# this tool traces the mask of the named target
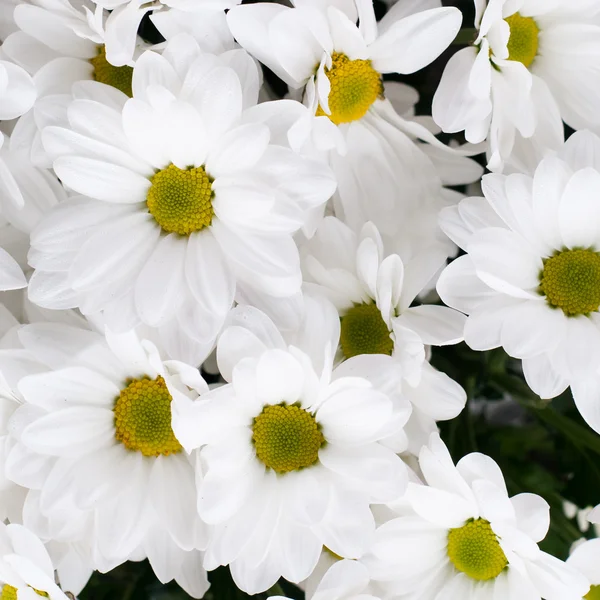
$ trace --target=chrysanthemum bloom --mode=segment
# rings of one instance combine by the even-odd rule
[[[395,500],[404,490],[407,479],[406,467],[396,454],[380,442],[402,428],[410,413],[410,403],[395,401],[359,376],[340,378],[332,367],[332,344],[325,341],[330,332],[317,324],[329,321],[314,313],[305,323],[313,323],[311,335],[302,335],[304,350],[286,343],[274,325],[252,308],[244,310],[221,335],[217,350],[220,372],[231,383],[210,392],[198,402],[181,399],[174,402],[173,429],[186,450],[199,449],[204,476],[198,490],[198,508],[201,518],[214,526],[204,564],[209,570],[228,563],[237,586],[250,594],[266,590],[282,576],[295,583],[303,580],[313,571],[324,545],[340,556],[356,558],[366,550],[376,525],[369,504]]]
[[[134,74],[134,98],[124,102],[75,100],[68,108],[69,126],[44,129],[44,147],[55,157],[54,169],[65,185],[90,198],[76,198],[61,204],[33,233],[31,263],[36,269],[29,288],[31,301],[48,308],[79,307],[86,315],[101,312],[106,323],[112,330],[127,330],[141,322],[161,329],[172,357],[192,359],[182,355],[182,335],[201,345],[204,356],[194,357],[196,363],[210,351],[236,293],[246,286],[257,296],[289,297],[300,291],[301,281],[298,252],[292,235],[303,226],[307,210],[324,204],[336,187],[328,167],[270,142],[270,131],[263,123],[255,122],[244,108],[255,105],[260,81],[255,64],[243,49],[216,56],[201,53],[194,39],[184,34],[172,40],[162,56],[148,51],[138,60]]]
[[[483,176],[484,198],[467,198],[456,207],[444,209],[441,218],[442,228],[467,254],[452,262],[441,275],[437,285],[438,292],[445,303],[470,315],[465,326],[465,341],[475,350],[485,350],[502,346],[510,356],[523,359],[525,378],[532,389],[544,398],[555,397],[574,381],[583,381],[595,374],[600,363],[600,217],[597,198],[600,193],[600,139],[587,132],[579,132],[572,136],[558,153],[543,160],[532,177],[516,174]]]
[[[336,354],[338,362],[347,360],[339,367],[344,373],[376,378],[392,388],[396,385],[413,405],[409,438],[411,450],[417,453],[435,427],[435,421],[455,418],[464,406],[467,397],[460,385],[431,366],[426,360],[426,346],[455,344],[462,340],[465,318],[462,314],[448,307],[424,304],[412,306],[414,300],[445,262],[445,258],[436,252],[420,254],[405,264],[398,255],[386,253],[380,234],[372,223],[366,223],[358,236],[335,217],[326,217],[315,235],[303,248],[303,264],[307,289],[326,296],[337,308],[341,322],[340,344]]]
[[[6,525],[0,521],[0,584],[2,600],[38,600],[43,597],[53,600],[67,600],[67,596],[57,585],[54,580],[54,567],[43,542],[24,526],[17,524]]]
[[[50,537],[59,541],[76,541],[77,528],[81,526],[80,536],[92,549],[96,568],[106,570],[130,558],[139,560],[147,556],[159,579],[164,582],[175,579],[193,596],[201,597],[208,586],[198,550],[207,544],[206,528],[197,517],[194,467],[171,429],[171,401],[180,396],[196,397],[208,388],[196,369],[175,361],[162,362],[154,346],[147,342],[139,342],[134,334],[106,337],[91,331],[57,324],[42,323],[24,326],[17,331],[21,348],[4,349],[0,357],[0,372],[12,385],[12,391],[23,403],[10,418],[11,435],[16,439],[6,458],[6,473],[8,478],[32,490],[26,502],[25,523],[36,529],[49,527]]]
[[[585,594],[582,600],[598,600],[600,597],[600,577],[596,568],[598,559],[600,555],[600,539],[593,539],[591,540],[583,541],[574,548],[566,562],[570,566],[576,569],[586,577],[590,584],[590,588],[587,594]]]
[[[423,598],[430,600],[465,598],[472,600],[518,599],[525,600],[580,600],[589,587],[585,577],[558,559],[540,550],[537,544],[545,537],[550,524],[548,504],[538,495],[524,493],[509,498],[502,473],[494,460],[482,454],[474,453],[464,456],[455,467],[445,446],[438,435],[433,434],[428,447],[422,448],[419,463],[427,485],[409,483],[406,497],[416,514],[393,519],[379,527],[371,552],[361,561],[368,567],[371,577],[382,584],[388,595],[408,600]]]
[[[466,140],[477,143],[487,139],[489,146],[489,169],[501,170],[515,147],[558,149],[563,139],[562,119],[574,129],[593,128],[600,125],[600,115],[597,109],[600,85],[600,9],[596,0],[579,0],[572,2],[539,2],[535,0],[476,0],[476,26],[479,32],[473,45],[459,51],[448,62],[433,102],[433,117],[445,132],[465,131]]]

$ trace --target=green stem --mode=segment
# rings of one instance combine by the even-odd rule
[[[474,28],[465,28],[461,29],[452,43],[452,45],[472,45],[475,41],[478,35],[478,30]]]

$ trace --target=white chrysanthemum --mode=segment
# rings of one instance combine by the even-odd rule
[[[64,201],[33,233],[30,263],[36,269],[29,287],[30,299],[47,308],[79,307],[85,315],[102,311],[106,324],[112,329],[126,330],[141,322],[166,331],[168,347],[176,347],[185,335],[204,346],[205,355],[209,352],[238,291],[246,286],[257,296],[290,297],[300,291],[301,281],[298,252],[292,234],[303,226],[308,211],[325,203],[336,187],[328,167],[270,142],[270,130],[244,109],[255,104],[260,81],[253,61],[242,49],[217,56],[201,53],[192,38],[184,34],[172,40],[162,56],[148,51],[138,60],[134,75],[134,98],[115,106],[112,102],[76,100],[68,108],[69,127],[47,127],[43,136],[46,149],[55,156],[54,169],[65,185],[87,196]]]
[[[379,528],[371,552],[361,561],[368,567],[371,577],[380,584],[388,596],[396,596],[404,600],[462,598],[473,600],[494,600],[498,598],[529,600],[579,600],[589,587],[585,577],[556,558],[541,551],[537,545],[546,535],[550,522],[548,504],[539,496],[525,493],[509,498],[503,476],[498,466],[491,458],[479,453],[468,454],[455,467],[448,451],[438,435],[433,434],[428,447],[422,449],[419,461],[427,485],[409,483],[406,497],[415,513],[390,520]]]
[[[590,584],[590,588],[587,594],[583,595],[583,599],[576,600],[598,600],[600,597],[600,577],[597,567],[598,559],[600,556],[600,539],[594,539],[583,541],[574,548],[566,562],[570,566],[576,569],[585,576]]]
[[[472,46],[461,50],[449,60],[433,102],[433,117],[445,132],[465,131],[466,140],[477,142],[489,139],[489,169],[501,170],[516,144],[521,147],[527,144],[538,152],[540,148],[558,149],[563,139],[562,119],[575,129],[598,126],[600,118],[597,108],[600,85],[600,24],[598,3],[594,0],[577,0],[573,2],[539,2],[535,0],[475,0],[478,35]]]
[[[46,597],[52,600],[68,600],[66,595],[56,584],[54,580],[54,570],[51,558],[40,539],[25,527],[18,524],[12,524],[6,525],[0,522],[0,575],[1,595],[2,600],[37,600],[41,597]]]
[[[340,556],[356,558],[366,550],[376,525],[369,504],[394,500],[403,492],[407,479],[406,467],[398,456],[380,442],[402,428],[410,413],[410,405],[381,392],[360,376],[340,377],[332,367],[332,346],[338,343],[324,341],[336,332],[332,320],[318,311],[327,310],[327,303],[307,299],[309,335],[305,330],[299,333],[298,346],[286,344],[274,325],[252,308],[237,308],[218,343],[219,368],[228,383],[195,402],[183,399],[174,402],[173,428],[186,450],[199,448],[204,477],[199,486],[198,510],[202,519],[214,526],[204,565],[208,568],[229,564],[237,586],[250,594],[268,589],[281,576],[295,583],[303,580],[314,570],[324,545]]]
[[[459,414],[466,401],[464,390],[455,382],[432,367],[425,359],[427,345],[444,345],[457,343],[462,340],[465,319],[461,313],[444,306],[428,305],[411,306],[416,297],[444,263],[445,259],[436,253],[423,254],[406,263],[396,254],[386,254],[379,232],[371,223],[367,223],[358,236],[335,217],[326,217],[315,236],[303,249],[306,287],[329,298],[338,310],[341,320],[341,334],[337,360],[349,359],[339,367],[346,373],[372,377],[392,387],[401,386],[402,392],[413,404],[409,440],[411,450],[417,452],[435,427],[435,421],[453,418]]]
[[[521,358],[526,379],[531,388],[542,397],[551,398],[562,392],[570,383],[586,380],[597,372],[600,361],[600,218],[597,199],[600,193],[600,139],[586,131],[574,134],[558,153],[543,160],[532,177],[517,174],[484,176],[482,186],[486,198],[467,198],[456,207],[444,209],[441,219],[443,230],[468,253],[449,265],[439,279],[437,289],[445,303],[470,315],[465,326],[465,340],[473,349],[486,350],[501,346],[513,357]]]
[[[134,334],[104,336],[91,331],[57,324],[43,323],[21,327],[16,333],[21,346],[3,350],[0,356],[0,371],[22,404],[10,418],[9,427],[14,441],[6,459],[6,477],[29,489],[23,520],[40,534],[57,541],[74,542],[84,540],[91,548],[95,567],[105,571],[128,559],[148,558],[159,579],[164,582],[175,579],[195,597],[201,597],[208,586],[199,551],[207,542],[207,530],[197,517],[194,466],[171,430],[171,401],[181,396],[194,398],[208,389],[197,370],[177,361],[162,362],[154,346],[148,342],[139,342]]]

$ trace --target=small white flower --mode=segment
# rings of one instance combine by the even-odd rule
[[[598,575],[597,564],[600,553],[600,539],[593,539],[585,541],[577,546],[571,553],[566,563],[577,570],[586,577],[590,584],[590,588],[588,592],[582,600],[597,600],[600,596],[600,576]]]
[[[313,350],[286,344],[272,322],[252,308],[236,309],[232,325],[224,331],[217,346],[220,371],[229,383],[212,391],[198,402],[181,399],[174,403],[173,426],[177,436],[188,451],[198,448],[205,475],[199,486],[199,516],[214,526],[205,564],[209,569],[228,563],[237,586],[251,594],[272,586],[280,576],[296,583],[304,579],[314,570],[324,545],[340,556],[356,558],[366,550],[376,525],[369,504],[391,501],[401,495],[408,479],[406,468],[400,458],[380,441],[400,430],[410,414],[410,404],[393,400],[360,376],[340,377],[331,365],[332,348],[324,341],[327,319],[312,316],[313,334],[300,336]]]
[[[494,600],[498,598],[528,600],[579,600],[588,589],[588,583],[576,570],[539,549],[537,544],[546,536],[550,522],[548,504],[539,496],[524,493],[509,498],[501,470],[492,459],[482,454],[474,453],[463,457],[455,467],[449,453],[438,435],[433,434],[428,447],[422,448],[419,463],[427,485],[409,483],[406,497],[415,513],[393,519],[379,527],[371,552],[361,560],[367,567],[372,578],[390,595],[409,600],[424,598],[435,600],[466,598],[473,600]]]

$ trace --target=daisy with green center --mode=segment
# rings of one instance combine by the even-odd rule
[[[598,400],[596,380],[600,361],[600,223],[597,198],[600,193],[600,138],[588,132],[578,132],[572,136],[556,155],[549,156],[540,163],[532,177],[521,175],[485,175],[482,186],[486,198],[469,198],[442,212],[441,223],[443,229],[467,253],[450,264],[440,277],[437,287],[439,294],[446,303],[468,314],[465,330],[465,340],[473,349],[484,350],[502,346],[510,356],[522,359],[525,378],[532,389],[543,398],[553,398],[572,384],[576,403],[582,415],[594,429],[600,431],[597,407]]]
[[[586,577],[590,584],[590,589],[581,600],[600,600],[600,578],[597,567],[600,556],[600,539],[591,539],[593,540],[582,541],[574,546],[569,557],[566,562],[570,566],[578,570],[582,575]]]
[[[250,594],[267,590],[282,576],[296,584],[312,574],[324,546],[337,555],[356,559],[365,551],[376,526],[369,504],[395,500],[404,492],[408,473],[402,460],[382,441],[400,431],[410,415],[410,403],[395,400],[359,375],[345,376],[332,369],[332,352],[339,340],[339,326],[333,306],[323,300],[307,298],[305,322],[290,344],[265,315],[253,307],[239,306],[235,308],[217,346],[219,369],[228,383],[196,401],[181,398],[174,401],[173,430],[187,451],[198,449],[204,475],[198,489],[200,518],[214,526],[204,565],[209,569],[229,564],[236,586]]]
[[[154,345],[147,341],[139,341],[134,333],[102,336],[98,333],[61,324],[41,323],[21,327],[14,333],[12,346],[3,350],[0,359],[0,373],[21,404],[10,418],[9,427],[13,441],[6,460],[6,476],[10,480],[29,489],[24,522],[40,535],[45,535],[57,542],[83,543],[88,550],[93,568],[106,572],[129,559],[148,558],[158,578],[164,583],[174,579],[194,597],[201,597],[208,587],[200,550],[207,544],[207,530],[197,517],[194,462],[183,450],[171,427],[172,401],[180,396],[194,398],[209,389],[196,369],[176,361],[162,361]]]
[[[42,597],[51,600],[67,600],[67,596],[55,582],[54,568],[50,557],[42,541],[27,528],[19,524],[5,524],[0,521],[0,600],[38,600]]]
[[[579,600],[589,588],[587,581],[577,570],[539,549],[538,544],[546,535],[550,522],[548,504],[538,495],[523,493],[509,498],[502,473],[494,460],[482,454],[472,453],[462,458],[455,467],[447,449],[437,434],[433,434],[428,445],[421,450],[419,464],[425,483],[409,483],[406,498],[413,512],[388,521],[378,529],[370,552],[362,559],[371,577],[384,591],[384,597],[393,596],[408,600],[419,598],[442,600],[449,598],[468,598],[472,600],[494,600],[498,598],[513,598],[521,600]]]
[[[162,55],[148,51],[137,60],[133,82],[134,98],[117,105],[109,100],[74,100],[68,107],[68,124],[45,128],[43,138],[45,148],[54,158],[54,169],[64,184],[88,198],[76,197],[62,204],[34,231],[30,262],[36,268],[29,291],[31,300],[46,308],[79,307],[85,315],[101,313],[107,327],[123,332],[141,323],[159,328],[171,356],[198,363],[209,353],[235,297],[247,288],[258,297],[284,299],[298,295],[301,283],[298,252],[292,235],[303,226],[311,210],[322,207],[336,187],[328,166],[270,142],[271,130],[254,116],[260,80],[255,63],[244,50],[234,50],[218,56],[202,53],[197,43],[186,33],[171,39]],[[186,352],[195,345],[193,361]],[[66,230],[73,244],[64,244]]]
[[[314,237],[303,248],[303,265],[306,291],[326,296],[338,310],[341,331],[336,360],[343,363],[339,368],[348,375],[355,373],[375,378],[393,389],[397,387],[414,406],[409,427],[409,449],[416,453],[434,429],[436,421],[455,418],[465,405],[466,397],[463,389],[446,375],[433,368],[426,360],[426,345],[438,346],[459,343],[462,339],[465,317],[456,310],[443,306],[422,304],[413,306],[417,297],[445,263],[445,257],[436,251],[417,255],[405,263],[397,254],[386,254],[379,231],[368,222],[358,235],[336,218],[327,216]]]
[[[574,129],[597,128],[600,124],[600,116],[596,108],[600,75],[597,66],[600,59],[600,11],[598,3],[593,0],[579,0],[575,2],[540,2],[533,0],[475,0],[477,34],[471,45],[457,52],[448,62],[433,101],[433,119],[446,132],[464,131],[467,140],[475,143],[488,140],[488,168],[500,172],[507,164],[512,170],[523,171],[531,167],[528,155],[542,157],[544,150],[559,148],[563,140],[563,120]]]

